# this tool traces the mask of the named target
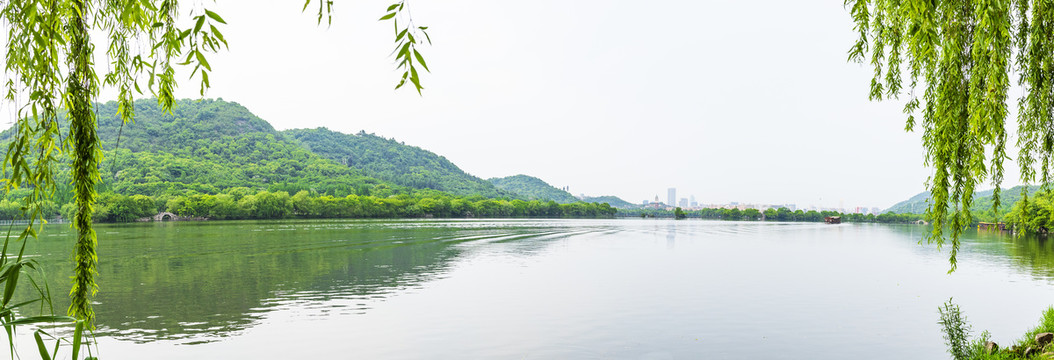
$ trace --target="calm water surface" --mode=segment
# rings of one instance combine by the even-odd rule
[[[998,343],[1011,341],[1036,324],[1043,310],[1054,303],[1054,246],[1050,241],[1004,237],[994,234],[967,234],[957,272],[948,275],[947,253],[918,243],[927,228],[912,226],[640,220],[490,220],[366,221],[328,221],[167,223],[99,226],[98,340],[103,359],[204,359],[306,357],[385,359],[611,359],[948,359],[937,324],[937,306],[953,296],[977,329],[989,329]],[[67,226],[54,226],[32,248],[44,265],[60,300],[68,287],[72,237]]]

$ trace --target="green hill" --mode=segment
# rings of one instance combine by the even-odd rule
[[[282,134],[299,141],[305,148],[314,153],[357,170],[364,175],[380,179],[404,186],[420,189],[433,189],[463,196],[479,195],[489,198],[513,195],[499,190],[491,183],[466,173],[444,157],[418,147],[406,145],[393,139],[388,139],[363,132],[353,135],[341,133],[322,128],[314,129],[298,129],[283,131]]]
[[[887,212],[900,213],[924,213],[929,206],[930,196],[929,191],[918,194],[906,200],[902,201],[883,211],[883,213]],[[992,214],[993,198],[994,189],[975,192],[975,196],[971,211],[975,216],[984,217],[991,217]],[[1022,191],[1026,188],[1023,186],[1016,186],[1008,189],[1002,189],[1000,195],[1000,200],[999,215],[1006,214],[1016,202],[1022,198]],[[1027,190],[1030,194],[1038,191],[1039,186],[1029,186]]]
[[[116,103],[97,104],[98,132],[103,150],[95,216],[96,221],[130,221],[168,211],[184,217],[221,219],[452,217],[611,217],[617,210],[605,204],[560,204],[521,200],[519,195],[496,189],[494,185],[464,173],[445,158],[424,150],[371,135],[346,135],[322,129],[280,132],[239,104],[220,100],[180,101],[171,113],[163,112],[153,99],[136,101],[136,122],[124,124],[116,114]],[[67,161],[61,158],[55,166],[56,197],[41,204],[46,216],[71,216],[74,211]],[[20,199],[32,191],[22,187],[0,199],[0,220],[21,218]],[[0,147],[15,135],[11,129],[0,133]],[[340,163],[331,158],[346,155]]]
[[[580,200],[567,192],[552,186],[540,179],[522,174],[501,178],[492,178],[487,180],[498,188],[521,196],[529,200],[542,200],[546,201],[551,200],[563,204],[574,203]]]
[[[105,157],[100,166],[102,180],[99,191],[153,196],[185,194],[189,191],[214,195],[227,189],[242,187],[257,190],[296,192],[303,190],[336,196],[353,194],[385,196],[413,191],[412,187],[378,179],[352,167],[345,166],[313,152],[291,136],[277,131],[268,123],[237,103],[220,100],[180,100],[171,113],[162,112],[155,99],[145,99],[135,102],[135,121],[122,125],[115,102],[97,104],[98,131]],[[69,183],[67,171],[56,171],[59,186]],[[0,142],[8,142],[14,133],[9,128],[0,134]],[[67,202],[66,191],[58,191],[58,203]],[[490,188],[490,195],[497,192],[487,183]]]
[[[116,114],[116,103],[98,104],[99,135],[106,155],[101,171],[104,185],[116,193],[149,195],[182,194],[189,190],[213,194],[229,188],[241,187],[293,192],[308,190],[336,195],[401,192],[398,187],[364,175],[360,172],[337,164],[304,148],[297,142],[275,131],[271,125],[237,103],[218,100],[181,100],[170,115],[162,111],[154,99],[136,101],[135,122],[121,125],[121,120]]]
[[[445,158],[423,149],[369,134],[349,135],[323,129],[299,129],[280,132],[239,104],[221,100],[181,100],[170,114],[164,113],[153,99],[143,99],[135,103],[135,122],[122,125],[115,102],[97,105],[99,127],[98,132],[105,155],[100,171],[103,179],[103,191],[154,196],[165,194],[177,195],[190,191],[214,194],[230,188],[242,187],[294,193],[305,190],[337,196],[375,194],[381,196],[421,189],[433,189],[461,196],[479,195],[487,198],[517,196],[497,189],[491,183],[467,174]],[[13,131],[0,132],[0,142],[9,140]]]
[[[895,204],[889,208],[882,211],[882,213],[890,212],[897,213],[923,213],[927,208],[930,197],[930,193],[928,191],[917,194],[908,199]]]
[[[613,207],[622,209],[627,208],[631,208],[640,207],[636,204],[630,203],[615,196],[604,196],[592,197],[586,196],[581,200],[586,202],[607,203]]]

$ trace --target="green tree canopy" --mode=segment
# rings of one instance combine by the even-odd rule
[[[846,0],[845,4],[853,18],[859,38],[849,51],[849,60],[860,62],[869,59],[874,71],[870,99],[897,98],[905,100],[906,129],[910,131],[921,125],[927,164],[934,169],[927,186],[933,200],[927,212],[934,225],[929,240],[943,246],[945,225],[950,229],[951,250],[950,263],[954,272],[961,231],[970,223],[974,189],[988,179],[997,189],[1002,181],[1007,142],[1008,91],[1013,77],[1024,91],[1017,102],[1019,162],[1022,182],[1030,183],[1038,179],[1045,184],[1050,179],[1052,155],[1054,151],[1054,118],[1054,79],[1051,75],[1054,60],[1054,3],[1043,0]],[[998,189],[994,195],[993,208],[999,208]]]

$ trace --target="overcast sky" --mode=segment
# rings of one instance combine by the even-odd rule
[[[442,154],[467,172],[485,178],[527,173],[577,194],[614,195],[635,203],[658,196],[665,202],[667,187],[677,187],[679,197],[695,196],[701,203],[795,203],[799,205],[887,207],[923,190],[927,175],[919,133],[905,133],[900,101],[877,103],[867,101],[871,68],[846,61],[846,52],[854,38],[851,20],[839,1],[693,1],[637,2],[577,0],[489,1],[476,0],[410,1],[415,22],[428,26],[434,46],[422,48],[432,72],[423,76],[424,97],[408,89],[392,91],[399,75],[392,64],[392,24],[378,21],[388,2],[335,0],[333,26],[316,26],[314,12],[301,13],[301,1],[226,1],[197,3],[220,13],[230,24],[223,29],[231,49],[210,58],[214,71],[208,96],[240,103],[279,129],[325,127],[350,134],[363,130]],[[198,98],[196,83],[185,82],[178,92],[183,97]]]

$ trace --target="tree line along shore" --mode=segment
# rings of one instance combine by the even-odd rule
[[[770,208],[763,211],[752,208],[741,210],[737,208],[707,208],[695,210],[685,210],[678,208],[673,210],[657,209],[619,209],[618,217],[642,217],[677,218],[678,211],[682,212],[685,218],[695,218],[732,221],[777,221],[800,222],[823,222],[826,217],[840,217],[842,221],[861,223],[913,223],[926,220],[924,214],[897,213],[889,212],[877,215],[871,214],[845,213],[834,211],[797,210],[793,211],[785,207],[779,208]]]
[[[479,196],[458,197],[438,192],[423,192],[393,195],[386,197],[351,195],[341,197],[300,191],[292,195],[285,191],[255,191],[248,188],[231,188],[217,194],[166,195],[156,196],[101,193],[92,215],[97,222],[131,222],[154,216],[162,212],[169,212],[182,217],[215,220],[321,218],[468,218],[472,217],[495,218],[509,217],[564,218],[612,218],[617,210],[605,203],[578,203],[562,204],[551,201],[483,198]],[[4,198],[0,203],[0,220],[18,220],[24,218],[22,202]],[[45,208],[49,218],[70,218],[75,210],[74,203],[57,204],[52,202]]]

